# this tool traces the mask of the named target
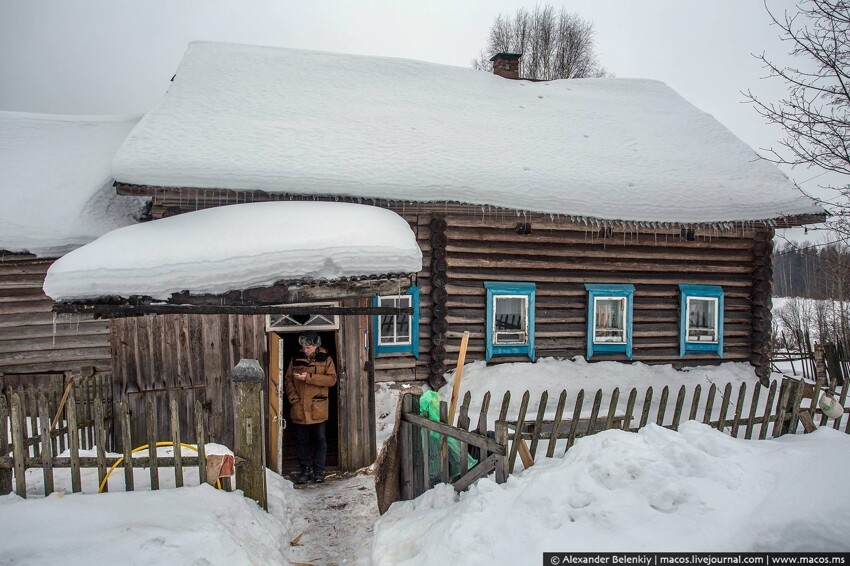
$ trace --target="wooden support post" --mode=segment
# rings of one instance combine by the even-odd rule
[[[27,449],[24,442],[23,420],[23,405],[20,397],[18,393],[13,393],[11,397],[11,422],[14,464],[15,482],[16,491],[18,496],[23,498],[27,498],[26,487],[25,463],[27,455]]]
[[[7,405],[6,396],[0,392],[0,457],[6,457],[9,453],[9,443],[8,445],[9,431],[8,427],[9,419],[9,410]],[[0,496],[9,494],[12,490],[12,470],[7,468],[0,468]]]
[[[151,490],[159,490],[158,462],[158,453],[156,433],[156,419],[155,408],[151,399],[147,398],[145,404],[146,429],[150,469]]]
[[[98,474],[98,484],[102,483],[106,476],[107,470],[105,451],[106,437],[104,418],[103,404],[99,396],[94,399],[94,426],[95,432],[94,439],[96,451]],[[104,484],[103,491],[108,493],[108,485]]]
[[[506,482],[509,474],[509,468],[507,452],[508,438],[508,427],[505,421],[500,420],[495,423],[495,439],[497,443],[505,448],[506,452],[506,456],[496,455],[495,479],[497,484],[502,484]]]
[[[120,416],[124,461],[125,491],[134,491],[134,479],[132,450],[131,431],[130,412],[128,403],[126,398],[121,401],[120,408]]]
[[[53,463],[53,452],[50,434],[50,416],[47,399],[43,392],[38,399],[38,410],[40,431],[42,448],[40,456],[41,456],[44,479],[44,495],[48,497],[54,490]]]
[[[70,452],[71,464],[72,492],[77,493],[81,491],[80,459],[79,452],[80,437],[77,422],[77,409],[75,388],[71,387],[67,400],[66,413],[68,428],[69,448]]]
[[[263,385],[265,381],[265,374],[257,360],[242,359],[232,371],[231,375],[233,387],[234,419],[234,453],[237,463],[236,488],[242,490],[245,496],[255,500],[264,510],[268,509],[266,480],[265,475],[265,432],[263,398]]]
[[[206,472],[205,439],[204,414],[202,405],[200,401],[196,399],[194,407],[196,434],[196,443],[198,463],[199,479],[200,483],[204,483],[207,481]]]
[[[413,478],[413,460],[414,426],[402,420],[400,424],[400,436],[399,436],[401,460],[401,499],[406,501],[414,499]],[[402,413],[413,413],[412,395],[402,395]]]
[[[175,487],[183,487],[182,449],[180,442],[180,432],[178,406],[176,397],[172,397],[169,402],[170,407],[172,442],[174,459]]]

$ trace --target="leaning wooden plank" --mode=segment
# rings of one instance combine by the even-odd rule
[[[622,427],[626,431],[631,431],[631,423],[635,406],[637,394],[637,389],[633,387],[630,392],[628,399]]]
[[[715,385],[713,382],[709,389],[707,396],[703,419],[703,423],[710,426],[714,405],[714,400],[716,395],[717,389],[716,383]]]
[[[738,396],[736,404],[735,413],[732,425],[731,434],[732,436],[737,438],[742,413],[747,390],[747,386],[746,382],[742,382],[739,388]]]
[[[807,408],[799,412],[799,419],[804,428],[804,433],[808,434],[815,431],[817,427],[814,423],[811,413],[811,410]]]
[[[581,389],[577,395],[568,436],[567,444],[564,450],[565,454],[574,443],[577,433],[577,427],[580,419],[584,396],[584,389]]]
[[[776,419],[774,424],[772,436],[775,438],[785,434],[786,413],[791,387],[787,386],[788,381],[786,381],[785,385],[781,390],[780,400],[777,413]]]
[[[71,464],[72,492],[77,493],[81,491],[79,444],[80,432],[77,425],[77,413],[76,392],[72,386],[67,399],[66,412],[66,416],[68,423],[68,433]]]
[[[10,453],[9,436],[9,426],[10,414],[5,395],[0,392],[0,457],[5,457]],[[7,495],[11,493],[12,489],[12,470],[7,468],[0,468],[0,495]]]
[[[567,398],[567,391],[562,389],[556,408],[554,420],[552,425],[552,429],[546,454],[546,457],[550,458],[554,457],[554,452],[558,438],[559,430]]]
[[[839,402],[842,407],[844,407],[848,395],[848,391],[850,391],[850,380],[846,379],[843,386],[842,385],[842,390],[839,398]],[[835,430],[839,430],[841,422],[843,418],[843,414],[834,420],[833,427]]]
[[[514,468],[520,444],[522,441],[522,429],[530,396],[530,392],[526,390],[523,395],[520,405],[512,440],[508,463],[510,473]]]
[[[541,394],[538,406],[538,411],[533,430],[531,442],[529,449],[530,453],[529,455],[533,465],[533,460],[536,456],[537,447],[542,429],[542,424],[545,417],[545,414],[548,403],[548,391],[544,390]]]
[[[448,449],[448,437],[445,435],[440,435],[440,478],[442,483],[450,483],[450,473]],[[448,417],[448,404],[444,401],[440,401],[440,421],[444,424],[449,424]]]
[[[124,461],[124,465],[125,487],[126,491],[134,491],[134,480],[132,450],[130,413],[128,401],[125,397],[120,404],[120,420],[121,426]]]
[[[400,422],[399,447],[399,451],[401,455],[401,500],[411,500],[414,498],[413,491],[413,459],[414,426],[403,420]],[[402,395],[402,412],[409,412],[413,410],[411,395]]]
[[[470,419],[468,415],[469,405],[471,401],[471,392],[467,391],[461,405],[457,421],[457,427],[468,431],[470,424]],[[466,457],[468,453],[468,444],[460,439],[459,443],[460,465],[460,474],[465,475],[468,471],[469,459]]]
[[[50,415],[47,398],[43,392],[39,395],[38,402],[38,408],[39,422],[42,444],[41,457],[44,480],[44,495],[48,497],[54,490],[53,465],[53,451],[50,432]]]
[[[590,435],[594,433],[597,420],[599,412],[601,406],[602,396],[602,389],[597,389],[592,406],[587,430],[586,435]]]
[[[470,333],[469,331],[464,331],[461,342],[460,349],[458,355],[451,398],[451,403],[448,415],[448,424],[454,424],[458,397],[459,396],[462,380],[463,371]]]
[[[490,391],[487,391],[483,398],[478,420],[477,431],[481,436],[487,436],[488,427],[487,426],[487,414],[488,414],[491,395]],[[488,455],[486,449],[481,449],[480,460],[486,459]]]
[[[11,397],[11,423],[15,480],[15,487],[17,495],[23,498],[27,498],[25,464],[27,455],[26,448],[24,444],[24,433],[22,425],[22,418],[23,410],[21,398],[18,393],[13,393]]]
[[[669,386],[665,385],[662,390],[661,396],[659,400],[659,404],[657,413],[656,424],[659,426],[663,426],[666,411],[666,407],[669,395]]]
[[[151,398],[147,398],[145,404],[146,428],[150,466],[151,490],[159,490],[158,463],[158,459],[156,433],[156,424],[155,409]]]
[[[653,387],[648,387],[646,392],[641,414],[641,417],[639,422],[638,429],[644,428],[648,422],[649,413],[651,408],[651,403],[653,396]]]
[[[204,416],[203,407],[200,400],[196,399],[194,404],[195,424],[196,445],[197,453],[197,461],[199,476],[199,480],[202,485],[207,481],[206,471],[205,436]]]
[[[754,427],[760,392],[763,387],[757,383],[754,387],[752,398],[751,397],[750,409],[747,421],[747,426],[745,432],[745,439],[751,440]]]
[[[773,410],[773,403],[775,396],[778,382],[775,379],[771,384],[768,392],[768,396],[765,403],[759,436],[759,439],[764,440],[766,438]]]
[[[483,461],[477,464],[465,474],[461,476],[458,480],[454,482],[453,486],[456,492],[466,491],[474,482],[495,470],[496,466],[496,460],[497,456],[493,454]]]
[[[447,435],[466,442],[471,445],[483,448],[489,451],[498,453],[501,449],[499,445],[493,440],[475,433],[435,421],[413,414],[402,414],[402,419],[421,428]]]
[[[103,411],[103,405],[101,400],[98,396],[94,401],[95,442],[98,465],[98,479],[99,485],[103,483],[103,491],[108,492],[108,485],[103,481],[106,477],[107,467],[105,461],[106,456],[105,452],[106,434]]]
[[[694,389],[694,392],[689,415],[687,420],[696,420],[701,392],[701,385],[697,384]]]
[[[798,417],[802,400],[803,392],[805,388],[805,384],[801,381],[795,389],[793,399],[791,399],[791,409],[790,421],[788,425],[788,432],[792,434],[796,433]]]
[[[178,406],[176,397],[172,397],[170,400],[171,424],[172,440],[173,452],[175,463],[174,469],[175,477],[175,486],[181,488],[183,484],[182,448],[180,444],[180,428]]]
[[[617,409],[619,400],[619,394],[620,392],[619,387],[615,387],[612,393],[612,396],[609,403],[608,413],[607,413],[605,425],[605,430],[609,430],[613,428]]]
[[[679,390],[675,404],[674,409],[673,419],[671,425],[672,430],[678,430],[685,399],[686,393],[686,388],[683,384]]]
[[[507,455],[494,455],[496,459],[495,478],[497,484],[502,484],[506,482],[510,472]],[[499,421],[495,422],[495,440],[502,448],[503,453],[507,450],[508,436],[508,429],[506,421]]]
[[[718,430],[722,432],[725,429],[728,409],[731,403],[732,387],[731,383],[727,383],[724,390],[721,402],[721,410],[718,422]]]

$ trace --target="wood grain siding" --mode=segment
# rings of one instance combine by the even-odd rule
[[[187,435],[194,430],[194,401],[199,400],[205,409],[206,425],[210,441],[233,446],[233,415],[230,373],[241,358],[258,359],[263,368],[268,368],[265,317],[234,315],[156,315],[112,320],[110,328],[114,380],[117,399],[128,399],[133,416],[131,434],[134,443],[145,443],[144,419],[134,417],[144,414],[145,398],[154,399],[157,417],[157,437],[170,438],[169,399],[174,395],[179,403],[180,429]]]
[[[485,281],[533,282],[537,284],[535,346],[537,357],[585,355],[586,345],[587,295],[584,283],[634,283],[634,361],[686,364],[719,362],[715,355],[689,354],[683,359],[679,355],[679,283],[719,285],[725,289],[724,336],[724,360],[747,361],[751,355],[753,266],[755,229],[712,230],[648,229],[628,232],[610,228],[596,228],[542,218],[501,218],[448,215],[446,256],[448,264],[448,338],[446,363],[451,367],[456,361],[462,332],[471,331],[467,362],[485,358]],[[594,355],[596,359],[626,360],[624,355]],[[501,358],[497,361],[518,361],[524,358]]]
[[[66,371],[77,371],[84,366],[92,366],[101,371],[110,371],[109,326],[108,321],[94,320],[89,316],[57,316],[54,333],[53,302],[44,293],[42,289],[46,272],[55,259],[37,258],[31,255],[18,254],[4,255],[0,251],[0,373],[11,374],[33,374],[62,373]]]

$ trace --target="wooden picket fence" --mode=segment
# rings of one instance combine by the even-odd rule
[[[0,397],[0,496],[13,491],[23,498],[27,496],[27,469],[40,468],[43,473],[43,489],[45,497],[54,491],[54,468],[70,468],[72,492],[82,491],[81,469],[98,468],[98,482],[104,492],[108,490],[107,471],[123,458],[124,486],[127,491],[135,490],[134,467],[150,468],[150,489],[160,489],[160,467],[173,468],[177,488],[183,485],[183,467],[197,466],[201,483],[206,481],[205,431],[202,406],[198,400],[195,404],[196,442],[197,456],[182,456],[179,414],[176,399],[171,399],[170,410],[173,456],[163,457],[157,455],[156,420],[155,407],[149,399],[144,410],[149,450],[146,457],[134,457],[130,437],[130,411],[126,401],[121,403],[116,415],[122,434],[123,456],[106,455],[111,427],[111,395],[106,396],[105,376],[93,376],[70,385],[58,396],[55,391],[32,387],[10,390]],[[81,455],[80,450],[96,450],[96,457]],[[67,449],[68,456],[59,456]],[[225,488],[229,490],[229,482],[225,482]]]
[[[532,405],[530,391],[524,391],[517,408],[511,391],[505,391],[495,422],[495,431],[487,429],[492,393],[486,392],[479,404],[473,406],[470,392],[465,393],[456,424],[449,423],[445,417],[445,401],[441,405],[441,424],[428,420],[418,414],[418,396],[408,395],[402,408],[402,454],[401,463],[402,499],[412,499],[439,482],[452,483],[459,492],[485,473],[483,467],[476,476],[469,476],[462,457],[460,475],[449,476],[445,449],[441,450],[440,482],[429,481],[427,442],[421,441],[428,430],[440,434],[442,446],[451,437],[462,443],[462,452],[469,446],[483,446],[489,438],[491,454],[505,454],[504,468],[496,477],[500,482],[515,470],[518,455],[526,469],[539,457],[553,457],[569,450],[579,438],[611,429],[636,432],[652,423],[675,431],[685,421],[696,420],[738,438],[763,440],[827,425],[850,434],[850,418],[828,418],[817,405],[824,388],[824,377],[813,383],[787,377],[781,381],[773,380],[768,387],[744,382],[736,387],[729,383],[722,387],[712,384],[704,393],[701,384],[681,385],[677,390],[665,385],[659,392],[651,387],[641,391],[634,387],[622,397],[619,387],[604,393],[602,389],[587,394],[583,388],[572,398],[562,389],[553,408],[548,391],[542,391],[536,405]],[[848,385],[831,388],[847,414]],[[470,414],[476,407],[478,411],[478,424],[475,431],[469,432]],[[479,462],[490,456],[484,451]]]

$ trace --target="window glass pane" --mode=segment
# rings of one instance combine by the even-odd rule
[[[497,297],[495,300],[495,314],[494,318],[496,331],[524,330],[525,325],[524,321],[525,315],[525,302],[524,298],[518,297]]]
[[[410,315],[380,315],[379,338],[379,343],[387,345],[398,344],[409,344],[411,340]],[[379,297],[379,306],[383,307],[404,308],[409,308],[411,305],[411,297],[407,296],[395,297],[392,296],[388,297]]]
[[[625,343],[625,317],[626,297],[595,298],[595,317],[594,342],[617,343]]]
[[[717,300],[708,298],[688,298],[688,333],[687,340],[693,342],[717,342],[717,337],[716,327],[717,325]]]
[[[495,297],[494,316],[494,344],[527,344],[526,324],[527,308],[527,297]]]

